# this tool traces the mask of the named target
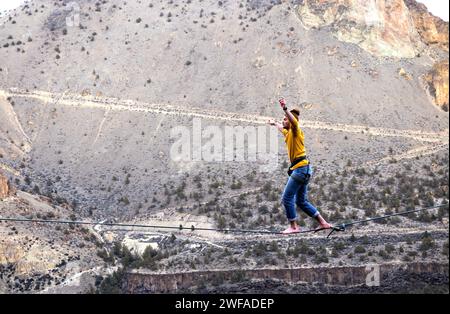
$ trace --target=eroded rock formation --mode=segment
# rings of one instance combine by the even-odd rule
[[[305,0],[298,8],[298,15],[303,24],[307,28],[319,28],[329,26],[332,32],[338,39],[342,41],[356,44],[365,50],[375,55],[380,56],[408,58],[413,58],[417,54],[421,41],[410,14],[408,8],[403,0],[382,0],[378,1],[372,0]]]
[[[405,0],[405,3],[409,10],[414,23],[415,27],[421,38],[424,43],[428,45],[435,45],[443,50],[448,51],[449,47],[449,29],[448,24],[439,18],[434,16],[428,12],[426,6],[414,0]]]
[[[426,82],[428,83],[429,91],[434,100],[435,104],[440,107],[445,111],[448,111],[449,101],[448,102],[449,94],[449,63],[448,59],[435,64],[429,73],[425,77]]]
[[[0,172],[0,200],[6,198],[9,194],[9,187],[7,178]]]

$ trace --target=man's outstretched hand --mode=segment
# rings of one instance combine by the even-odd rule
[[[279,100],[280,105],[284,111],[285,110],[287,109],[286,103],[284,99],[285,98],[282,98],[280,99]]]
[[[273,126],[275,125],[275,120],[273,119],[269,119],[267,123]]]

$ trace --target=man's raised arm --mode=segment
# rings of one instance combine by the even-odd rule
[[[291,125],[296,126],[298,125],[298,121],[297,120],[293,115],[288,109],[285,101],[282,97],[279,101],[280,104],[282,108],[285,113],[286,116],[291,124]]]

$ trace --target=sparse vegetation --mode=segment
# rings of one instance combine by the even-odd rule
[[[88,109],[86,119],[70,121],[70,108],[53,96],[48,109],[39,109],[34,99],[29,104],[23,97],[7,96],[25,132],[14,133],[6,123],[4,132],[5,148],[0,155],[2,164],[18,189],[48,200],[49,206],[60,206],[57,217],[99,220],[105,216],[127,220],[164,219],[178,224],[181,217],[221,229],[238,229],[283,230],[288,224],[281,200],[289,162],[284,157],[269,175],[256,170],[258,165],[252,163],[227,166],[220,163],[174,163],[160,144],[162,132],[187,121],[186,116],[172,114],[162,124],[156,111],[148,121],[146,112],[109,112],[106,101],[104,117],[101,110]],[[232,80],[221,90],[222,75],[240,74],[227,65],[217,78],[203,70],[211,68],[223,51],[242,57],[254,42],[251,28],[261,24],[272,29],[269,18],[260,19],[275,3],[265,6],[266,1],[243,1],[238,11],[228,9],[230,2],[219,1],[214,9],[187,9],[188,2],[141,2],[142,7],[148,11],[124,14],[127,3],[110,4],[106,1],[95,1],[83,9],[81,19],[85,25],[69,30],[65,24],[52,29],[46,36],[17,34],[15,30],[4,29],[0,45],[6,57],[0,76],[12,84],[26,73],[22,70],[12,74],[8,59],[25,50],[43,54],[38,58],[27,57],[30,77],[37,77],[41,81],[24,80],[23,94],[69,90],[65,97],[80,92],[80,99],[92,104],[129,92],[130,103],[141,110],[146,102],[157,104],[166,103],[162,95],[173,87],[177,91],[167,96],[167,108],[176,112],[179,101],[200,114],[209,111],[230,117],[232,123],[241,123],[231,112],[270,116],[275,112],[259,104],[259,94],[255,88],[255,104],[244,97],[241,102],[227,102],[240,86],[248,83]],[[412,158],[418,142],[395,136],[386,141],[383,135],[373,136],[377,121],[373,119],[373,127],[335,133],[329,130],[306,130],[314,169],[310,185],[310,200],[332,224],[358,220],[448,202],[448,154],[438,151]],[[143,267],[153,270],[182,269],[211,269],[226,265],[234,268],[275,266],[284,267],[325,263],[345,265],[355,263],[382,262],[388,259],[419,262],[425,258],[441,260],[448,256],[448,244],[440,233],[448,218],[448,207],[361,224],[362,231],[355,226],[325,243],[319,237],[275,239],[263,236],[254,241],[252,233],[238,246],[231,243],[227,251],[197,243],[180,244],[179,234],[199,231],[175,230],[171,237],[162,243],[178,251],[169,258],[164,258],[166,251],[148,248],[141,257],[116,243],[112,248],[97,241],[93,258],[128,269]],[[278,31],[273,33],[268,49],[255,53],[266,57],[270,66],[270,49],[294,59],[308,56],[317,47],[308,47],[301,38],[305,32],[287,20]],[[159,26],[181,31],[156,44],[164,56],[177,57],[172,64],[159,66],[158,54],[149,54],[152,64],[145,64],[141,74],[136,68],[143,60],[127,63],[110,54],[115,50],[132,57],[153,46],[155,31]],[[70,243],[73,237],[90,240],[85,231],[71,225],[52,229]],[[199,34],[214,50],[214,54],[208,54],[204,44],[189,45],[185,53],[179,54],[185,36],[189,41]],[[106,26],[108,12],[124,16],[124,34],[116,36],[116,25]],[[121,272],[102,282],[102,291],[120,291]],[[351,63],[344,45],[340,45],[334,60],[343,65]],[[175,83],[169,87],[161,77],[160,69],[169,78],[175,73],[189,84]],[[298,209],[302,231],[314,227],[314,221]],[[287,82],[273,82],[262,67],[260,75],[270,87],[280,83],[279,90],[288,88]],[[379,240],[387,229],[400,233],[399,242]],[[340,117],[341,107],[318,104],[316,113],[322,109],[336,111],[336,124]],[[75,138],[84,149],[72,147],[67,137],[73,130],[78,134]],[[413,233],[403,235],[402,231],[415,229],[431,231],[420,239]],[[367,73],[365,55],[358,54],[358,71]],[[118,43],[113,50],[103,49],[98,56],[95,47],[108,47],[107,40]],[[19,215],[45,217],[50,214],[18,211]],[[75,72],[83,74],[80,86],[73,86]],[[72,57],[80,71],[66,71]],[[364,111],[354,117],[355,125],[366,120]],[[95,162],[91,165],[108,164],[105,169],[84,164],[91,156]],[[433,124],[423,129],[435,129],[442,122],[440,113]],[[62,80],[53,72],[56,64],[68,80]],[[199,89],[195,81],[199,75],[208,79]],[[125,72],[117,77],[107,72],[109,68]],[[159,24],[150,23],[149,17],[162,16]],[[369,65],[380,67],[379,73],[387,73],[382,65],[371,61]],[[128,129],[126,133],[116,128],[119,122]],[[180,15],[187,27],[178,28]],[[227,24],[238,32],[227,34]],[[28,153],[30,146],[27,136],[34,140],[32,150]],[[92,63],[77,62],[78,55]],[[252,69],[247,78],[252,78],[257,70]],[[223,284],[224,278],[218,277],[214,282]],[[57,1],[53,6],[61,8],[63,2]],[[355,102],[367,100],[357,95]],[[310,93],[317,100],[317,90]],[[8,230],[12,236],[19,230]],[[278,20],[272,17],[274,28]],[[131,171],[124,174],[121,167]],[[364,230],[372,231],[364,236]]]

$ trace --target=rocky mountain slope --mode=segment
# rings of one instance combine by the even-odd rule
[[[411,132],[419,131],[447,135],[449,114],[437,110],[430,104],[432,96],[441,106],[445,97],[445,71],[434,71],[427,83],[424,79],[438,59],[444,56],[445,43],[435,45],[429,39],[433,32],[419,31],[413,19],[422,12],[429,30],[433,22],[439,35],[443,26],[418,9],[410,11],[403,1],[380,1],[375,7],[364,2],[312,1],[274,3],[267,1],[234,2],[230,1],[173,2],[169,1],[142,2],[86,1],[72,5],[67,1],[33,1],[5,20],[0,35],[2,107],[5,122],[2,126],[2,163],[28,177],[33,189],[36,184],[42,192],[81,204],[80,210],[102,216],[108,210],[123,214],[123,200],[127,200],[126,212],[136,211],[154,197],[161,202],[163,188],[181,172],[205,172],[207,163],[195,162],[176,163],[170,160],[169,130],[176,125],[192,126],[193,112],[181,112],[192,109],[203,113],[203,126],[218,124],[211,118],[220,110],[238,118],[227,123],[232,126],[246,126],[251,121],[280,114],[274,102],[282,94],[291,104],[302,106],[302,118],[316,123],[343,124],[347,130],[376,127]],[[353,154],[354,140],[343,143],[339,131],[310,129],[305,125],[311,157],[321,167],[343,166],[351,158],[355,164],[378,158],[371,153]],[[382,156],[392,145],[405,152],[424,145],[420,142],[387,143],[396,138],[380,136],[376,138],[360,135],[369,146],[376,146]],[[134,110],[132,100],[144,105],[155,104],[162,108],[172,106],[181,114],[177,116]],[[45,97],[21,98],[9,88],[47,93]],[[237,166],[220,164],[214,167],[220,172],[228,170],[237,175],[241,166],[251,169],[251,162]],[[106,105],[98,107],[85,106],[79,97],[88,97]],[[125,100],[130,106],[119,112],[114,109],[115,98]],[[308,29],[313,20],[321,21],[314,30]],[[250,121],[239,121],[239,115],[248,115]],[[373,24],[368,17],[379,17],[379,24]],[[357,42],[362,35],[360,47],[345,42]],[[65,96],[75,100],[69,107]],[[438,43],[446,37],[435,35]],[[286,157],[280,148],[280,160]],[[52,181],[51,189],[46,183]]]
[[[102,246],[102,239],[93,228],[67,225],[51,225],[40,223],[28,223],[0,222],[0,293],[33,293],[58,291],[68,293],[85,292],[95,287],[95,276],[106,273],[102,269],[102,261],[95,253],[97,248]],[[71,209],[55,205],[47,198],[18,191],[16,195],[12,195],[2,200],[0,204],[0,216],[5,217],[19,217],[51,220],[56,219],[70,220],[73,216]]]
[[[337,221],[403,210],[412,206],[425,206],[448,201],[448,56],[448,24],[430,14],[424,6],[413,0],[297,0],[283,1],[273,0],[223,1],[203,0],[99,1],[33,0],[0,20],[0,168],[6,178],[0,180],[0,216],[55,215],[77,219],[208,226],[282,228],[285,223],[279,199],[285,179],[286,155],[281,137],[274,158],[276,166],[269,172],[262,171],[253,161],[211,162],[203,160],[176,161],[170,156],[176,139],[171,132],[177,127],[184,127],[193,151],[195,119],[200,119],[202,128],[218,126],[222,131],[226,127],[262,127],[269,117],[282,118],[276,101],[280,96],[301,109],[301,122],[306,135],[308,152],[316,173],[311,188],[311,197],[326,215]],[[13,223],[0,223],[5,241],[33,259],[54,243],[55,248],[43,264],[24,267],[48,274],[62,261],[62,255],[79,256],[81,261],[70,275],[89,273],[85,291],[100,273],[98,267],[112,270],[122,257],[110,255],[115,241],[127,243],[133,251],[140,251],[160,233],[135,236],[131,231],[37,228],[16,227]],[[23,286],[20,281],[31,274],[17,270],[18,260],[0,259],[10,275],[3,285],[3,291],[34,291],[34,285]],[[434,228],[448,218],[448,208],[438,213],[402,219],[404,230]],[[180,233],[177,237],[214,245],[225,235],[218,233],[202,234],[197,237]],[[440,236],[432,250],[433,261],[445,262],[445,240]],[[83,232],[99,234],[98,242],[80,241]],[[32,249],[24,238],[39,234],[39,248]],[[36,291],[58,288],[63,280],[59,278],[58,285],[45,281]],[[6,196],[5,180],[19,193]],[[345,261],[352,266],[358,259],[354,256]],[[184,260],[175,253],[174,264]],[[420,182],[421,187],[411,186],[410,182]],[[34,209],[46,207],[43,213]]]

